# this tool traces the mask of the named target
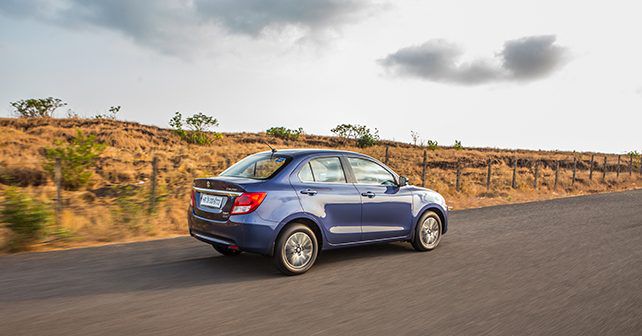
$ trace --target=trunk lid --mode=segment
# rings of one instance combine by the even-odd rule
[[[262,181],[252,179],[232,177],[216,177],[214,178],[203,178],[195,179],[193,183],[194,201],[194,205],[193,210],[195,215],[207,219],[221,221],[227,221],[229,217],[235,198],[246,191],[245,186],[257,183]]]

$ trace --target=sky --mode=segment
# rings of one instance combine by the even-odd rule
[[[0,0],[0,116],[11,116],[10,102],[26,98],[54,96],[69,104],[56,112],[62,118],[68,108],[86,118],[106,112],[110,106],[122,106],[119,119],[166,127],[176,110],[186,115],[201,112],[218,118],[220,132],[263,131],[273,126],[302,127],[306,133],[326,135],[339,123],[363,124],[378,129],[381,138],[409,142],[411,130],[442,145],[452,145],[456,139],[471,147],[485,147],[615,152],[642,151],[642,139],[639,135],[642,117],[642,46],[639,42],[641,4],[631,1],[540,1],[285,0],[136,0]]]

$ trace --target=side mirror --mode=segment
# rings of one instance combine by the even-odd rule
[[[408,178],[404,176],[400,176],[399,179],[399,185],[400,187],[407,186],[409,183]]]

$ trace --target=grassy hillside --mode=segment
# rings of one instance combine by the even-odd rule
[[[50,223],[48,232],[34,248],[89,244],[99,242],[120,241],[186,233],[185,211],[187,207],[191,180],[196,177],[215,175],[226,167],[247,155],[267,149],[266,141],[278,148],[336,148],[362,152],[384,161],[386,146],[389,145],[389,165],[399,173],[409,177],[413,184],[421,184],[423,148],[401,143],[383,141],[372,147],[361,149],[339,138],[306,135],[295,141],[285,141],[269,137],[265,134],[231,133],[210,145],[202,146],[187,144],[170,130],[134,123],[109,120],[83,119],[0,119],[0,191],[12,186],[53,208],[55,189],[51,176],[43,169],[45,147],[50,147],[57,141],[66,142],[73,138],[78,130],[94,135],[107,146],[98,160],[89,186],[76,191],[63,191],[63,216],[58,224]],[[638,188],[642,181],[638,173],[639,158],[634,163],[633,174],[629,177],[628,157],[622,156],[620,177],[616,178],[617,155],[608,155],[608,173],[606,181],[602,182],[602,166],[604,154],[596,154],[596,168],[592,180],[588,180],[588,169],[591,153],[581,153],[488,149],[466,149],[441,148],[428,152],[426,186],[442,193],[454,209],[526,201],[581,194]],[[158,204],[155,210],[149,211],[151,163],[153,157],[158,157]],[[455,190],[455,169],[458,161],[462,167],[461,192]],[[511,187],[512,161],[518,159],[517,189]],[[488,159],[493,161],[490,192],[485,189]],[[556,161],[561,163],[557,192],[553,190]],[[537,190],[533,188],[534,166],[537,162],[539,178]],[[576,182],[572,183],[573,156],[578,160]],[[5,241],[9,230],[0,235],[0,246]]]

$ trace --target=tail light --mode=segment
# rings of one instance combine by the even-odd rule
[[[235,215],[240,214],[246,214],[251,212],[258,208],[266,196],[267,193],[263,192],[246,192],[235,198],[231,213]]]
[[[195,205],[195,191],[193,188],[191,192],[190,205],[193,209]]]

